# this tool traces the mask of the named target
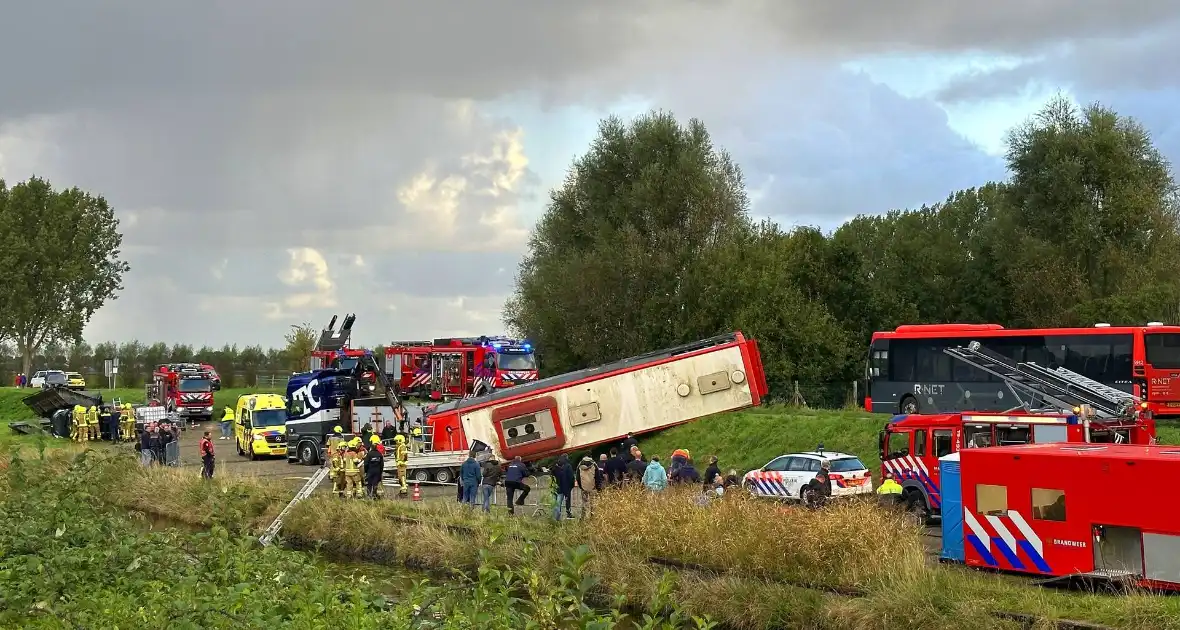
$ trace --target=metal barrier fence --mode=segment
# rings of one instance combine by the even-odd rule
[[[165,445],[164,461],[164,465],[174,467],[180,466],[180,444],[179,440],[174,440]]]

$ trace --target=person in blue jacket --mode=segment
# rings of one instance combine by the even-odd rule
[[[469,453],[467,460],[463,463],[460,469],[460,479],[463,490],[463,503],[475,506],[476,491],[482,480],[482,472],[480,464],[476,460],[473,453]]]
[[[658,492],[666,488],[668,484],[668,477],[666,471],[660,463],[658,456],[653,456],[644,473],[643,478],[644,485],[650,490]]]

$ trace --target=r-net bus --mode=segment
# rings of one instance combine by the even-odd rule
[[[1145,397],[1153,417],[1180,417],[1180,327],[1151,322],[1145,326],[1112,326],[1100,323],[1091,328],[1008,329],[996,324],[962,324],[902,325],[891,331],[873,333],[869,352],[865,409],[880,413],[903,414],[966,411],[1007,411],[1021,404],[1001,380],[963,363],[942,352],[947,347],[965,346],[972,341],[1019,362],[1033,362],[1048,368],[1063,367],[1132,394]]]

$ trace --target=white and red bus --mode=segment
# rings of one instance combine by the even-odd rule
[[[975,340],[988,349],[1020,362],[1033,362],[1049,368],[1064,367],[1092,379],[1146,399],[1154,417],[1180,416],[1180,326],[1167,326],[1155,321],[1144,326],[1114,326],[1099,324],[1090,328],[1007,329],[997,324],[962,324],[902,325],[891,331],[873,333],[868,359],[865,409],[881,413],[936,413],[966,411],[1005,411],[1021,405],[1002,380],[980,371],[944,353],[944,348],[964,346]]]

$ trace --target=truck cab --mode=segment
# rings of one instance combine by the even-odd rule
[[[353,431],[350,415],[342,412],[359,393],[359,383],[351,370],[339,370],[330,368],[292,375],[288,382],[286,393],[286,416],[287,458],[289,462],[311,465],[322,463],[327,444],[327,439],[335,426],[341,425],[347,434]]]
[[[265,456],[287,456],[287,407],[285,399],[277,394],[250,394],[240,396],[236,404],[234,434],[238,455],[248,456],[252,461]]]
[[[879,434],[879,451],[882,475],[891,474],[903,488],[903,500],[908,508],[925,517],[939,514],[941,509],[940,458],[963,449],[1066,442],[1075,443],[1128,443],[1149,444],[1154,438],[1154,423],[1124,424],[1093,424],[1077,414],[987,413],[954,413],[950,414],[897,415],[893,417]]]

